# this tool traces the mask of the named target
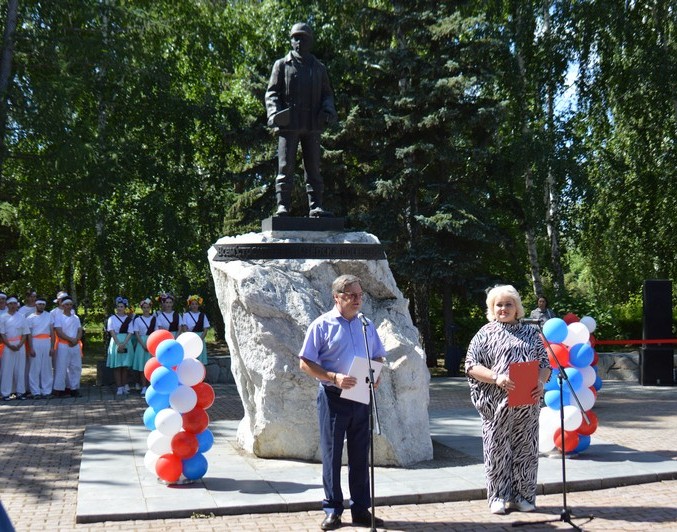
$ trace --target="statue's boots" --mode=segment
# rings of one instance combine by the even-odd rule
[[[321,205],[322,203],[322,194],[315,192],[308,194],[309,206],[309,217],[332,217],[334,216],[332,212],[323,209]]]

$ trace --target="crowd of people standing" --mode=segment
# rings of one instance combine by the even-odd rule
[[[46,311],[47,301],[33,290],[28,290],[25,295],[24,306],[20,305],[18,297],[0,292],[0,393],[3,401],[59,396],[79,396],[80,381],[82,369],[82,342],[83,329],[79,318],[73,311],[74,301],[66,292],[59,292],[54,302],[57,306],[49,312]]]
[[[52,310],[47,311],[47,300],[31,289],[25,293],[22,305],[17,296],[0,292],[0,395],[3,401],[79,396],[82,368],[83,346],[82,342],[83,330],[82,322],[75,312],[73,299],[64,291],[58,293]],[[174,310],[175,298],[171,293],[163,293],[157,299],[161,307],[153,312],[153,302],[149,297],[140,302],[141,314],[137,313],[130,307],[127,299],[119,295],[115,300],[115,311],[107,320],[105,329],[110,337],[107,350],[107,366],[113,369],[118,395],[129,394],[129,370],[139,372],[140,393],[144,395],[148,385],[143,372],[146,362],[151,356],[146,345],[148,336],[155,330],[164,329],[172,332],[175,338],[183,332],[193,331],[204,339],[210,326],[207,316],[200,309],[204,299],[197,295],[190,295],[186,301],[187,310],[182,314]],[[206,346],[198,359],[207,365]]]
[[[147,347],[148,336],[156,330],[163,329],[172,333],[175,338],[183,332],[194,332],[200,335],[203,341],[203,351],[198,358],[203,364],[207,365],[207,353],[204,339],[211,325],[205,313],[199,310],[204,300],[198,295],[191,295],[186,299],[187,310],[182,314],[175,310],[175,297],[170,293],[162,293],[157,299],[161,308],[153,313],[151,298],[146,298],[139,303],[141,315],[130,311],[128,299],[118,295],[115,301],[115,311],[107,320],[106,330],[110,337],[107,352],[107,367],[113,369],[116,386],[116,395],[125,395],[130,393],[128,373],[130,370],[139,372],[139,381],[141,386],[141,395],[145,395],[148,383],[144,375],[144,368],[151,355]]]

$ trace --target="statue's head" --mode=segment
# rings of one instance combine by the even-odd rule
[[[291,44],[294,51],[303,57],[309,54],[312,48],[313,42],[313,32],[309,25],[305,23],[295,23],[290,32]]]

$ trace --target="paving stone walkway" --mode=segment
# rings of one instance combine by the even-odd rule
[[[146,403],[137,395],[116,398],[108,388],[87,387],[81,398],[17,401],[0,404],[0,472],[2,480],[0,499],[18,531],[71,530],[294,530],[318,530],[322,515],[318,509],[293,512],[213,516],[196,511],[191,517],[76,524],[76,508],[86,426],[139,426]],[[618,446],[650,455],[652,460],[677,461],[677,387],[645,387],[623,381],[608,381],[601,390],[595,409],[601,423],[595,437]],[[574,522],[587,530],[677,530],[677,476],[665,480],[604,489],[567,493],[568,507],[575,516],[593,515],[594,519],[575,518]],[[539,495],[537,513],[494,516],[487,511],[486,501],[480,500],[378,506],[377,513],[385,519],[387,530],[512,530],[515,521],[526,521],[525,530],[571,529],[559,519],[562,503],[562,492]],[[432,419],[447,418],[453,424],[454,414],[469,409],[467,385],[462,379],[433,379],[431,386],[430,410]],[[216,385],[217,401],[209,411],[212,422],[238,421],[243,413],[235,385]],[[350,525],[349,514],[342,530],[357,530]],[[535,523],[542,520],[553,520],[549,523]]]

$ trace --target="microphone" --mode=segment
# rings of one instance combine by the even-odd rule
[[[527,318],[523,318],[519,320],[522,324],[533,325],[540,325],[541,323],[540,319]]]
[[[368,321],[364,314],[361,312],[360,311],[357,315],[358,318],[365,327],[368,326]]]

